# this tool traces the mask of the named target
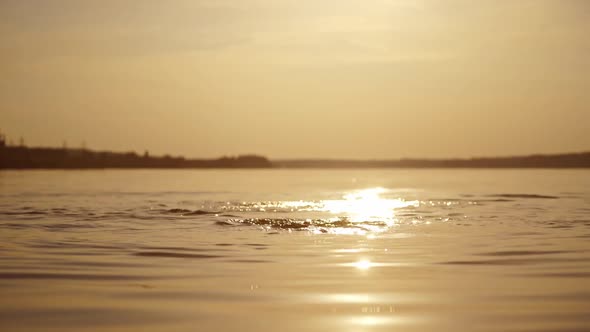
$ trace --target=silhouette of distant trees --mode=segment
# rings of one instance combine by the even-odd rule
[[[263,168],[273,166],[265,157],[252,155],[233,157],[224,157],[217,159],[188,159],[166,155],[162,157],[152,157],[146,152],[141,156],[134,152],[119,153],[106,151],[98,152],[85,149],[50,148],[29,148],[22,146],[10,146],[2,145],[0,152],[0,168],[24,169],[31,168],[155,168]]]
[[[233,157],[224,157],[217,159],[188,159],[166,155],[162,157],[152,157],[147,150],[141,156],[134,152],[93,151],[88,149],[83,141],[80,149],[68,149],[65,140],[61,148],[25,147],[24,137],[19,139],[19,145],[7,144],[7,137],[0,131],[0,169],[58,168],[68,169],[73,168],[252,168],[271,167],[272,165],[269,160],[261,156],[252,155]]]
[[[590,152],[579,153],[548,155],[539,155],[508,157],[484,158],[456,159],[412,159],[390,160],[368,160],[363,161],[355,160],[292,160],[278,161],[273,164],[277,167],[288,168],[590,168]]]
[[[188,159],[166,155],[162,157],[151,156],[147,150],[141,156],[134,152],[125,152],[95,151],[89,150],[85,147],[78,149],[68,149],[65,140],[62,148],[36,148],[26,147],[22,137],[19,141],[19,146],[7,142],[7,137],[0,132],[0,169],[60,168],[64,169],[75,168],[265,168],[272,167],[295,168],[590,168],[590,152],[550,155],[539,155],[493,158],[447,159],[422,159],[376,160],[363,161],[353,160],[297,160],[279,161],[272,163],[265,157],[256,155],[226,156],[216,159]]]

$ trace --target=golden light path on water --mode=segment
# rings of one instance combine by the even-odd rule
[[[407,201],[400,199],[394,199],[381,197],[388,190],[378,187],[348,193],[340,200],[322,200],[323,210],[338,216],[344,216],[352,223],[385,223],[381,226],[370,227],[371,231],[366,234],[367,238],[373,238],[375,233],[386,231],[396,223],[395,210],[402,208],[419,205],[419,201]],[[371,305],[370,296],[366,294],[338,294],[332,300],[342,303],[365,303],[362,309],[363,315],[356,315],[347,318],[347,324],[361,329],[400,323],[399,318],[395,316],[382,316],[386,312],[393,314],[393,306],[385,307]],[[398,264],[374,262],[366,257],[362,257],[356,261],[340,264],[340,266],[351,267],[364,273],[373,268]],[[351,234],[346,228],[333,233],[340,234]]]
[[[418,201],[406,201],[399,199],[387,199],[380,196],[388,191],[386,189],[378,187],[357,191],[344,195],[343,200],[326,200],[322,201],[325,211],[340,215],[343,214],[352,222],[361,222],[382,221],[390,225],[394,224],[395,218],[394,210],[401,208],[419,205]]]
[[[368,239],[374,237],[374,233],[384,232],[396,223],[395,210],[408,207],[419,207],[419,201],[407,201],[400,199],[394,199],[382,197],[389,190],[379,187],[366,189],[354,191],[346,194],[339,200],[325,200],[318,202],[295,201],[291,202],[284,202],[283,206],[299,210],[315,211],[319,211],[331,213],[337,217],[331,219],[335,222],[344,218],[348,221],[354,223],[363,223],[364,228],[370,231],[342,227],[333,229],[330,233],[337,234],[357,234],[366,235]],[[387,264],[374,262],[366,258],[362,258],[357,261],[340,265],[354,268],[363,271],[376,267],[395,265],[391,263]],[[371,321],[371,317],[362,317],[360,321],[355,322],[361,325],[373,325],[383,323],[378,320],[376,321]]]
[[[344,227],[334,228],[331,233],[340,234],[362,234],[382,232],[396,224],[395,211],[397,209],[413,206],[418,207],[419,201],[406,201],[402,199],[395,199],[382,197],[388,190],[380,187],[372,188],[354,191],[343,195],[342,199],[314,201],[285,201],[281,203],[281,207],[297,211],[326,212],[335,216],[329,219],[332,223],[344,220],[351,223],[361,224],[365,230],[353,229]]]
[[[380,196],[388,191],[386,189],[378,187],[351,192],[344,195],[342,199],[334,200],[308,201],[284,201],[280,203],[281,207],[299,211],[322,211],[345,217],[352,222],[363,222],[380,221],[389,222],[393,221],[395,214],[393,210],[406,207],[419,205],[419,201],[407,201],[399,199],[384,198]]]

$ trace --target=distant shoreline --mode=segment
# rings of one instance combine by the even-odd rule
[[[124,169],[150,169],[173,168],[177,169],[198,168],[271,168],[272,164],[267,158],[255,155],[245,155],[234,157],[223,157],[216,159],[187,159],[183,157],[163,156],[150,156],[147,152],[142,155],[132,152],[93,151],[86,149],[46,148],[39,148],[0,146],[0,169]]]
[[[230,169],[234,168],[295,169],[358,169],[362,168],[383,169],[394,168],[405,169],[464,168],[468,169],[489,168],[526,168],[530,169],[541,168],[551,169],[578,168],[590,168],[590,152],[559,154],[458,159],[410,159],[388,160],[348,160],[310,159],[270,160],[265,157],[257,155],[245,155],[234,157],[223,157],[215,159],[187,159],[183,157],[161,156],[150,156],[147,152],[142,155],[132,152],[93,151],[86,149],[46,148],[35,148],[20,146],[0,146],[0,169],[24,170],[29,169],[181,169]]]
[[[576,153],[520,156],[502,157],[489,157],[467,158],[441,159],[409,159],[387,160],[332,160],[310,159],[277,160],[272,162],[275,167],[286,168],[316,168],[320,169],[357,168],[404,168],[408,169],[449,168],[466,168],[470,169],[485,168],[555,168],[559,169],[566,168],[590,168],[590,152]]]

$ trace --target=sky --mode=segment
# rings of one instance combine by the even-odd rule
[[[380,159],[412,157],[440,158],[590,151],[590,1],[582,0],[205,0],[92,0],[0,0],[0,130],[16,143],[22,135],[27,145],[80,147],[83,143],[91,149],[206,157],[255,153],[274,158],[327,158]]]

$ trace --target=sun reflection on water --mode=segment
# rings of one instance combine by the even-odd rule
[[[351,324],[358,325],[368,327],[380,325],[388,325],[392,323],[394,321],[392,317],[372,316],[358,316],[354,317],[351,317],[349,320]]]
[[[344,195],[343,200],[327,200],[323,201],[324,209],[334,214],[344,214],[353,222],[378,221],[384,221],[390,223],[394,223],[394,210],[400,208],[417,205],[419,202],[410,201],[406,201],[399,199],[389,199],[381,197],[387,190],[383,188],[372,188],[354,192]]]
[[[372,263],[368,260],[361,260],[359,261],[351,264],[358,269],[363,270],[368,270],[372,265]]]
[[[418,207],[420,203],[416,201],[408,201],[398,198],[390,198],[385,195],[389,190],[378,187],[353,191],[344,194],[341,199],[334,199],[310,201],[301,200],[297,201],[279,201],[261,202],[248,204],[243,202],[236,211],[245,212],[262,212],[269,213],[268,217],[260,218],[231,219],[228,223],[235,223],[257,225],[261,226],[268,230],[273,229],[288,229],[307,230],[315,234],[325,234],[356,235],[367,236],[367,239],[375,239],[377,235],[386,231],[398,222],[395,210],[410,207]],[[293,217],[283,217],[285,213],[294,213]],[[278,218],[270,214],[284,214]]]
[[[351,267],[356,268],[356,269],[365,271],[371,269],[371,268],[386,267],[395,267],[404,266],[408,264],[401,262],[374,262],[368,259],[360,259],[360,260],[352,262],[339,264],[340,266]]]
[[[387,189],[376,187],[352,192],[345,194],[342,199],[332,200],[325,200],[313,202],[309,201],[287,201],[282,203],[282,206],[300,211],[317,211],[326,212],[343,217],[352,222],[374,222],[376,221],[385,222],[389,225],[393,224],[395,215],[393,210],[407,207],[420,205],[418,201],[407,201],[400,199],[394,199],[381,197],[387,192]]]

